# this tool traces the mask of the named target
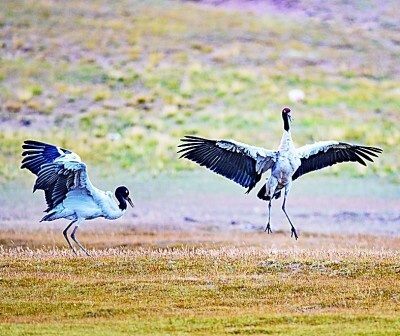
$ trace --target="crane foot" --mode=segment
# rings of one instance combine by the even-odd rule
[[[269,233],[268,234],[272,233],[272,231],[269,223],[268,223],[264,231],[265,232]]]
[[[295,228],[292,226],[291,231],[291,237],[294,237],[297,241],[298,237],[298,236]]]

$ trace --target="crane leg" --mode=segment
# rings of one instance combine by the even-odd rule
[[[75,235],[77,230],[79,226],[80,225],[76,225],[73,230],[71,234],[71,237],[75,242],[82,250],[87,256],[91,256],[90,255],[88,252],[80,243],[76,238]]]
[[[264,231],[268,233],[268,234],[273,232],[272,231],[270,225],[271,209],[271,204],[272,198],[271,198],[268,205],[268,222],[266,227]]]
[[[291,226],[291,237],[294,237],[297,241],[298,237],[296,230],[291,221],[286,211],[285,207],[286,201],[286,197],[287,193],[285,191],[285,195],[282,207],[282,209],[286,216]]]
[[[68,244],[74,253],[77,254],[76,250],[75,249],[72,245],[68,238],[68,230],[76,221],[77,220],[73,220],[65,229],[63,232],[63,234]]]
[[[278,180],[273,176],[271,176],[268,180],[267,184],[266,185],[265,196],[271,197],[269,198],[268,211],[268,222],[266,227],[264,231],[268,233],[272,233],[271,226],[270,228],[271,209],[271,205],[273,197],[273,196],[278,185]]]

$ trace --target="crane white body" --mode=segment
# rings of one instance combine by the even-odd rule
[[[52,216],[45,220],[49,221],[61,218],[66,218],[72,220],[86,220],[101,217],[110,220],[118,219],[123,216],[126,210],[120,209],[111,191],[103,191],[93,187],[92,193],[89,196],[85,189],[75,189],[67,193],[65,200],[54,208],[51,212]]]

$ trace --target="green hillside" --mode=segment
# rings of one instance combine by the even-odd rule
[[[210,137],[234,138],[240,141],[270,148],[278,146],[282,128],[280,114],[282,107],[288,105],[294,109],[293,137],[298,145],[313,141],[333,139],[383,147],[384,155],[370,168],[346,167],[354,175],[377,174],[394,178],[400,164],[395,158],[395,150],[400,141],[400,130],[397,126],[400,106],[399,20],[395,1],[389,1],[375,21],[368,21],[368,15],[376,10],[373,2],[357,1],[353,6],[359,16],[365,15],[366,20],[350,20],[341,1],[334,1],[331,6],[338,12],[327,19],[318,15],[311,16],[302,11],[288,11],[276,8],[263,14],[258,14],[176,1],[47,1],[15,1],[3,0],[0,15],[0,177],[11,178],[16,177],[21,142],[28,137],[60,144],[72,149],[90,164],[104,167],[114,165],[133,173],[143,170],[155,175],[162,170],[172,171],[191,167],[189,163],[177,160],[176,147],[182,135],[195,133]],[[288,91],[301,88],[305,94],[304,102],[289,101]]]

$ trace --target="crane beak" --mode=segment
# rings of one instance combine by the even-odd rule
[[[294,119],[291,115],[290,113],[286,114],[288,115],[288,119],[289,119],[291,123],[292,121],[293,123]]]
[[[126,198],[126,199],[132,208],[134,207],[134,205],[132,201],[129,196],[127,197]]]

